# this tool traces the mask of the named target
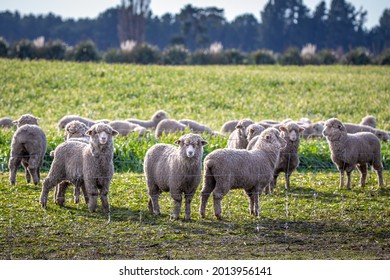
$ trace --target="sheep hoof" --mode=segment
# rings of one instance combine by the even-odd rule
[[[218,220],[221,221],[222,219],[222,218],[221,214],[216,214],[218,215],[215,215]]]

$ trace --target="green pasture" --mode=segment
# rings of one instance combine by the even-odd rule
[[[9,186],[7,165],[11,140],[14,130],[0,130],[0,259],[390,259],[390,188],[390,143],[381,143],[386,186],[379,190],[375,172],[370,171],[366,188],[360,189],[358,171],[353,172],[353,190],[338,189],[338,174],[330,160],[328,145],[324,139],[301,141],[300,151],[301,165],[291,178],[292,189],[286,191],[282,174],[274,194],[261,196],[261,215],[258,219],[249,215],[247,198],[242,190],[233,190],[223,200],[224,221],[217,221],[212,214],[212,197],[209,201],[206,220],[199,217],[199,190],[192,203],[192,221],[171,221],[169,215],[173,206],[168,193],[161,196],[162,216],[151,216],[147,210],[148,195],[142,171],[143,158],[148,148],[159,142],[172,143],[179,136],[169,135],[157,140],[152,134],[140,139],[135,135],[116,138],[114,160],[116,172],[110,188],[111,223],[107,225],[107,218],[99,204],[97,213],[89,213],[83,200],[78,206],[72,202],[72,188],[67,194],[66,208],[55,206],[51,191],[47,210],[42,209],[38,202],[41,185],[35,186],[25,182],[22,170],[18,173],[16,186]],[[250,118],[256,121],[267,119],[282,120],[286,118],[298,119],[305,117],[315,121],[336,117],[345,122],[359,122],[367,113],[376,116],[378,128],[390,130],[390,68],[374,66],[354,67],[343,66],[299,67],[265,66],[149,66],[37,61],[0,60],[0,117],[7,116],[16,119],[27,112],[39,117],[41,125],[48,137],[48,148],[42,175],[44,180],[52,160],[48,153],[64,140],[55,123],[66,114],[77,114],[94,119],[120,119],[133,118],[148,119],[156,111],[163,108],[172,119],[194,119],[218,131],[224,122],[233,119]],[[205,154],[226,146],[226,137],[202,135],[209,143],[205,148]]]

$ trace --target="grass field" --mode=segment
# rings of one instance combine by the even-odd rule
[[[248,202],[242,190],[231,191],[223,200],[224,221],[219,222],[212,215],[212,199],[208,202],[207,219],[201,219],[198,214],[199,194],[194,197],[191,221],[171,221],[172,201],[167,193],[162,196],[161,201],[163,216],[151,216],[147,210],[148,195],[142,172],[142,160],[147,149],[157,142],[173,143],[176,136],[168,136],[158,140],[152,136],[139,140],[135,136],[115,138],[115,174],[111,184],[110,201],[112,212],[110,225],[99,204],[97,213],[89,213],[85,203],[74,204],[69,190],[65,209],[53,204],[53,192],[50,192],[48,209],[43,211],[38,202],[41,186],[26,185],[21,171],[18,175],[16,186],[9,186],[7,164],[13,131],[0,131],[0,259],[390,259],[390,209],[389,205],[390,159],[390,143],[382,143],[382,157],[386,169],[384,176],[387,187],[380,189],[376,186],[376,174],[370,171],[367,187],[360,190],[358,172],[353,172],[353,190],[338,189],[338,174],[330,161],[327,144],[324,140],[302,141],[300,152],[302,166],[291,177],[292,188],[288,191],[283,189],[284,180],[280,179],[275,194],[261,197],[261,218],[252,218],[248,212]],[[132,117],[147,119],[158,109],[164,109],[174,119],[192,118],[218,131],[225,121],[247,117],[255,120],[309,117],[313,121],[336,117],[346,122],[358,122],[367,114],[376,115],[379,128],[390,130],[390,67],[359,67],[334,66],[328,67],[233,66],[177,67],[94,64],[82,64],[63,62],[0,60],[0,116],[8,116],[14,119],[25,113],[31,113],[41,118],[40,123],[48,136],[48,150],[42,178],[46,176],[50,163],[48,153],[62,141],[55,124],[65,114],[78,114],[95,119],[124,119]],[[204,153],[226,146],[226,139],[204,135],[208,142]]]

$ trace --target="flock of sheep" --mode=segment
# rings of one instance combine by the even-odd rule
[[[107,195],[114,172],[113,157],[113,137],[120,135],[126,136],[130,133],[137,133],[142,136],[153,131],[157,138],[164,134],[181,132],[182,136],[172,144],[156,144],[147,151],[144,161],[144,171],[150,198],[148,204],[150,214],[160,214],[159,197],[162,192],[169,192],[174,202],[173,218],[178,220],[184,193],[185,219],[191,219],[191,202],[201,181],[203,181],[200,197],[200,216],[205,217],[208,198],[212,193],[214,204],[214,214],[218,220],[222,218],[221,200],[232,189],[244,189],[249,198],[251,215],[260,215],[259,197],[263,192],[268,193],[274,191],[279,173],[285,173],[286,189],[290,187],[290,176],[299,164],[298,150],[301,138],[326,137],[331,153],[331,158],[340,172],[340,187],[344,187],[344,173],[347,173],[347,189],[351,188],[351,173],[357,166],[361,174],[360,184],[364,187],[367,174],[367,166],[371,165],[377,174],[379,187],[384,185],[382,171],[380,140],[386,141],[390,138],[388,132],[376,128],[375,118],[371,116],[364,117],[361,124],[343,123],[335,118],[322,122],[312,123],[306,119],[295,121],[289,119],[281,122],[269,120],[254,122],[249,119],[226,122],[219,133],[193,120],[169,120],[167,113],[161,110],[155,113],[149,121],[130,119],[123,121],[93,120],[77,116],[66,116],[59,121],[58,127],[65,130],[65,139],[50,155],[54,158],[48,174],[43,182],[40,198],[41,205],[46,208],[49,190],[55,189],[54,199],[56,204],[63,206],[65,201],[65,192],[70,183],[75,186],[75,203],[79,202],[81,191],[91,213],[96,210],[99,195],[104,210],[110,218],[110,208]],[[0,127],[17,125],[12,141],[9,163],[9,178],[12,185],[16,184],[16,172],[20,165],[24,166],[26,182],[30,183],[31,177],[36,186],[40,181],[40,170],[46,150],[47,141],[45,134],[38,124],[38,118],[27,114],[14,121],[4,118],[0,119]],[[228,135],[227,148],[215,150],[206,156],[203,162],[203,146],[207,145],[207,141],[202,138],[203,133],[218,135]],[[192,131],[187,134],[183,132],[188,128]]]

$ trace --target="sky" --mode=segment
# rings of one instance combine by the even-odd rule
[[[102,12],[109,8],[118,6],[122,0],[0,0],[0,11],[4,11],[8,10],[12,12],[18,11],[23,15],[29,14],[44,15],[50,12],[65,19],[70,18],[78,19],[79,18],[95,18]],[[251,13],[260,21],[260,12],[264,7],[268,0],[194,0],[190,1],[182,0],[151,0],[151,9],[154,15],[160,16],[168,12],[174,14],[178,13],[185,5],[190,4],[196,7],[209,7],[213,6],[224,9],[226,19],[229,21],[233,20],[236,16],[246,13]],[[347,0],[347,2],[352,3],[357,10],[361,7],[368,11],[367,20],[365,26],[370,29],[379,24],[379,20],[385,8],[390,8],[390,0]],[[303,0],[304,3],[312,12],[321,0]],[[331,0],[326,0],[328,9]]]

